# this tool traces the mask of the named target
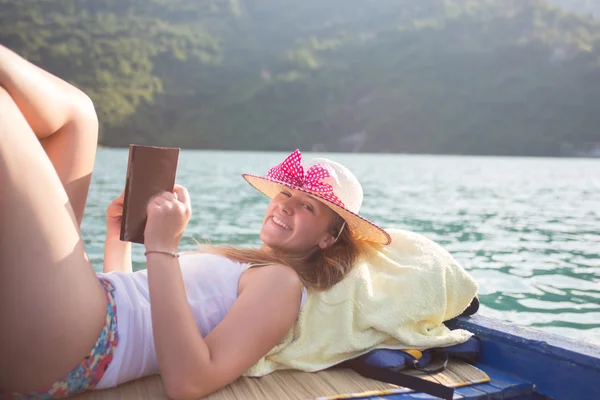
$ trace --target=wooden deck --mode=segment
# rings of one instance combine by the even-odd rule
[[[558,399],[599,400],[600,395],[600,346],[591,345],[535,330],[477,316],[468,318],[459,318],[449,323],[449,327],[468,329],[481,339],[482,346],[479,361],[474,365],[491,379],[487,382],[455,387],[454,399],[496,399],[533,400]],[[286,372],[271,374],[260,385],[257,380],[245,378],[226,389],[207,397],[211,400],[255,399],[260,400],[283,400],[309,399],[319,396],[331,396],[337,393],[359,393],[368,390],[384,390],[388,388],[381,382],[365,382],[351,371],[333,370],[322,373],[314,374]],[[159,377],[151,377],[144,381],[135,382],[105,391],[93,391],[77,397],[82,400],[166,399]],[[435,399],[435,397],[421,393],[404,392],[395,394],[377,395],[373,394],[369,397],[353,397],[371,400]],[[471,383],[485,381],[472,379]]]
[[[491,382],[461,387],[455,389],[454,399],[471,399],[475,400],[502,399],[513,399],[517,400],[532,399],[544,399],[544,397],[534,394],[534,384],[530,382],[508,374],[486,365],[476,364],[477,367],[487,373],[491,380]],[[436,397],[421,393],[415,393],[411,393],[370,397],[366,400],[396,400],[425,399],[438,399]]]

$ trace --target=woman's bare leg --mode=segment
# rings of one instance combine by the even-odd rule
[[[45,74],[0,46],[0,356],[0,391],[28,391],[38,389],[62,377],[83,360],[93,347],[106,317],[106,298],[86,255],[79,228],[94,158],[98,124],[83,93],[81,103],[69,85]],[[78,206],[75,214],[70,199]]]
[[[0,44],[0,83],[10,94],[39,140],[51,161],[67,193],[77,221],[80,226],[83,215],[96,153],[98,136],[98,123],[93,104],[84,93],[66,82],[28,62]]]

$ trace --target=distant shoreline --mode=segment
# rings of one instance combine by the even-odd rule
[[[397,155],[420,156],[473,157],[503,157],[526,158],[561,158],[568,159],[572,158],[577,159],[600,159],[600,154],[596,155],[577,154],[569,155],[520,155],[500,154],[450,153],[425,153],[397,152],[352,152],[331,150],[319,151],[314,151],[306,149],[299,149],[306,153],[327,153],[350,154],[379,155]],[[278,153],[285,153],[294,149],[284,150],[264,150],[254,149],[250,150],[244,149],[225,149],[203,148],[181,148],[182,150],[201,151],[228,152],[239,152],[250,153],[255,152]],[[98,149],[120,149],[127,150],[129,146],[113,146],[98,144]],[[165,145],[154,145],[157,146],[163,146],[170,147]]]

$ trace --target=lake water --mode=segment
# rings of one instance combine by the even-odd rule
[[[421,233],[442,245],[474,276],[480,287],[480,314],[516,324],[534,327],[600,345],[600,159],[575,159],[353,154],[317,154],[305,153],[305,157],[324,156],[338,161],[351,168],[363,185],[365,196],[361,213],[383,227],[395,227]],[[196,246],[193,240],[240,245],[259,244],[258,233],[268,200],[246,183],[240,175],[244,173],[264,174],[272,166],[282,161],[288,153],[223,152],[183,150],[180,157],[177,181],[188,188],[192,199],[193,215],[182,241],[181,250],[191,250]],[[99,149],[82,229],[86,245],[96,270],[102,269],[105,210],[111,199],[119,195],[124,185],[128,153],[127,149]],[[143,246],[134,244],[134,269],[144,268]]]

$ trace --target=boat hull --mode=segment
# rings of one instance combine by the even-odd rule
[[[538,330],[514,325],[476,315],[469,317],[460,317],[446,323],[452,329],[461,328],[472,332],[482,340],[480,364],[511,375],[534,384],[534,393],[529,397],[518,397],[541,399],[546,398],[559,399],[600,400],[600,346],[577,341]]]

